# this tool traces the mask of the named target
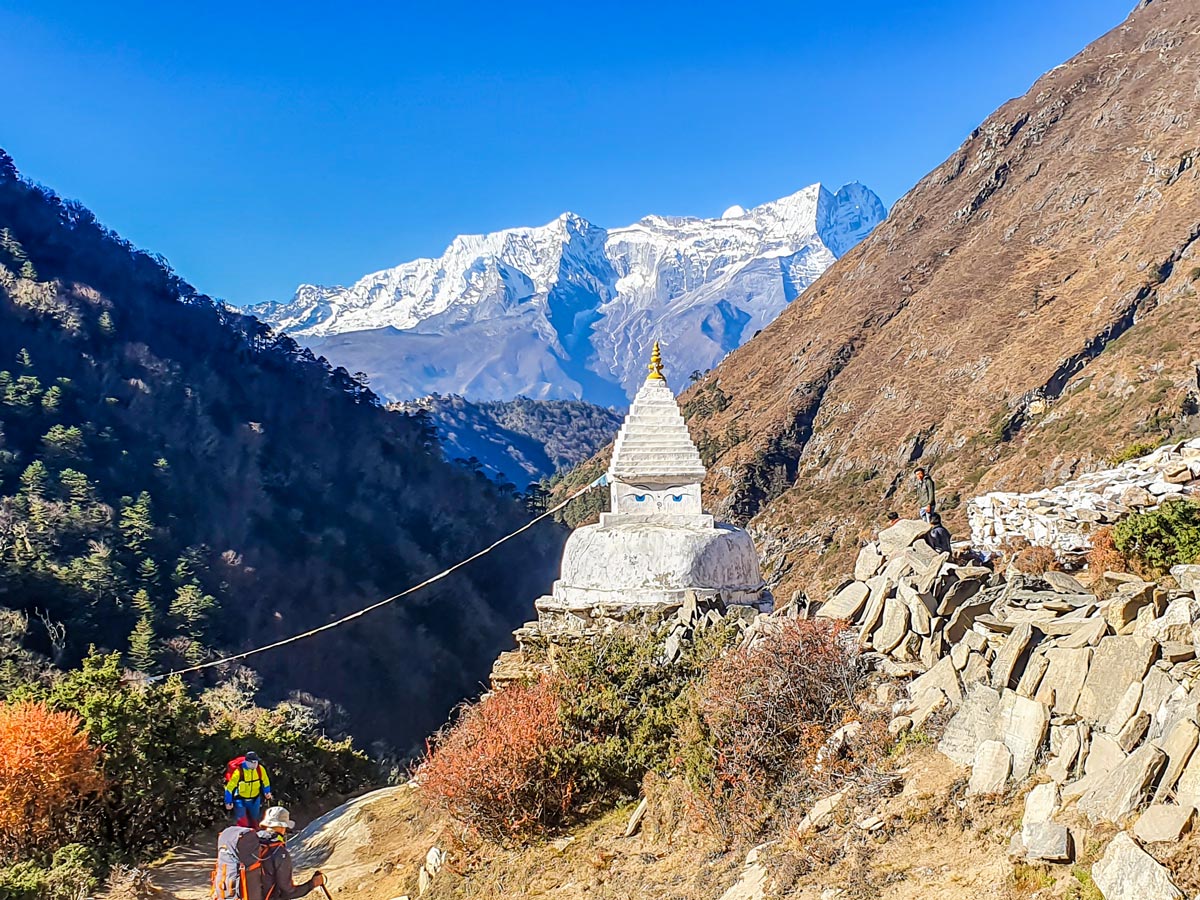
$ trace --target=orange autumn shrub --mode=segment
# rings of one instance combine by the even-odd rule
[[[713,661],[697,689],[696,714],[687,757],[688,773],[702,816],[727,839],[754,833],[769,814],[772,801],[783,787],[812,773],[819,752],[853,706],[853,694],[858,675],[857,654],[852,641],[847,641],[844,622],[792,620],[752,648],[735,651]]]
[[[38,702],[0,703],[0,849],[23,857],[35,849],[52,849],[54,834],[68,835],[73,814],[87,797],[102,789],[103,782],[99,769],[99,753],[91,746],[78,716],[70,712],[57,712]]]
[[[562,821],[570,809],[574,788],[574,777],[556,761],[570,744],[559,714],[559,695],[555,682],[546,676],[535,683],[507,686],[465,709],[458,721],[436,738],[431,752],[418,771],[418,779],[425,797],[488,838],[499,840],[527,835]]]

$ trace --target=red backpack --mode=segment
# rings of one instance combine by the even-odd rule
[[[234,773],[242,766],[245,761],[245,756],[243,755],[230,760],[226,766],[224,780],[223,784],[228,782]],[[262,769],[260,763],[255,769]]]

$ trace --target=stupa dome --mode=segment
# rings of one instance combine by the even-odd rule
[[[560,579],[555,584],[552,596],[538,600],[539,614],[574,614],[601,607],[609,614],[623,610],[681,605],[687,593],[732,604],[768,605],[770,601],[762,577],[757,554],[748,532],[730,525],[718,524],[701,508],[701,485],[706,471],[674,397],[663,375],[660,351],[656,342],[645,383],[637,393],[616,440],[608,473],[612,511],[602,514],[600,523],[575,529],[565,545]]]

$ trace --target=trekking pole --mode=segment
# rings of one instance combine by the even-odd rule
[[[328,900],[332,900],[331,896],[328,890],[327,884],[322,884],[321,889],[324,894]]]

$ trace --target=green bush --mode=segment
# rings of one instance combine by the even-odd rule
[[[28,860],[0,867],[0,898],[7,900],[75,900],[90,893],[99,886],[99,861],[93,850],[81,844],[76,843],[63,846],[54,853],[48,865],[44,866]]]
[[[60,836],[63,847],[45,846],[0,872],[0,898],[58,897],[59,884],[81,885],[96,880],[113,862],[134,862],[194,835],[225,816],[222,793],[225,765],[230,758],[252,748],[262,756],[278,798],[305,804],[330,793],[348,793],[372,782],[375,767],[347,741],[337,742],[322,735],[319,717],[298,703],[284,703],[267,710],[253,704],[253,691],[224,686],[194,698],[178,676],[157,683],[128,678],[119,654],[90,654],[80,666],[49,683],[29,683],[13,692],[9,699],[31,698],[79,715],[92,743],[99,748],[106,789],[93,800],[80,799],[81,810]]]
[[[1160,442],[1154,439],[1144,439],[1133,443],[1109,457],[1108,462],[1115,466],[1150,453],[1158,447]]]
[[[580,793],[598,803],[636,794],[647,771],[666,769],[673,760],[680,726],[689,711],[689,688],[700,678],[705,668],[730,642],[733,630],[723,628],[701,633],[693,644],[686,644],[677,661],[663,661],[664,630],[660,629],[650,635],[623,630],[579,645],[555,658],[562,677],[560,692],[560,715],[575,741],[563,754],[561,764],[576,773],[576,782]]]
[[[1200,560],[1200,504],[1182,499],[1172,499],[1162,503],[1156,510],[1131,515],[1118,522],[1112,529],[1113,541],[1118,551],[1145,569],[1160,574],[1177,564],[1189,564]]]

